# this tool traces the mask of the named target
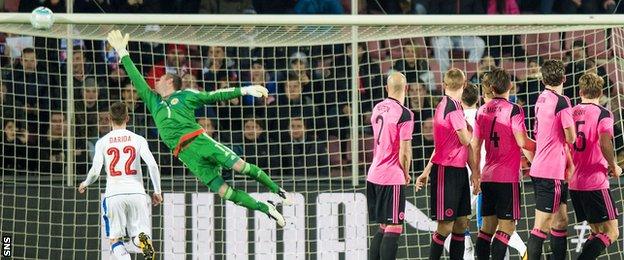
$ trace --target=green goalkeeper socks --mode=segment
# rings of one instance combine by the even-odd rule
[[[258,210],[266,214],[268,214],[269,207],[265,203],[258,201],[251,197],[248,193],[228,187],[227,191],[223,197],[225,199],[233,202],[238,205],[254,210]]]
[[[246,175],[251,177],[262,184],[270,190],[271,192],[276,193],[279,191],[279,186],[274,182],[271,179],[264,171],[254,164],[246,163],[245,167],[242,172]]]

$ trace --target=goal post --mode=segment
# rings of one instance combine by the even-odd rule
[[[606,79],[602,102],[615,116],[616,154],[624,160],[623,118],[624,64],[624,15],[568,15],[464,16],[360,15],[330,16],[292,15],[229,15],[55,14],[55,25],[49,30],[34,30],[29,23],[29,14],[0,14],[0,98],[2,125],[2,158],[0,188],[0,234],[12,236],[14,259],[108,259],[108,242],[102,238],[101,195],[106,184],[104,175],[81,196],[74,187],[86,177],[95,141],[109,130],[106,112],[110,103],[121,100],[131,107],[129,129],[146,138],[162,170],[164,205],[152,209],[154,244],[164,259],[365,259],[370,232],[375,227],[367,222],[365,179],[374,144],[369,114],[373,105],[385,97],[384,83],[389,70],[404,71],[408,80],[408,93],[405,105],[415,113],[412,176],[419,175],[433,150],[431,116],[442,94],[442,73],[452,67],[463,69],[472,83],[480,84],[480,75],[495,65],[507,69],[514,77],[513,101],[524,106],[527,128],[533,130],[534,102],[542,89],[538,66],[548,58],[564,59],[567,79],[564,94],[578,102],[578,77],[593,70]],[[248,160],[267,170],[271,177],[294,193],[297,204],[283,209],[290,224],[280,231],[265,216],[248,212],[209,193],[158,139],[158,133],[149,114],[132,89],[114,51],[104,42],[107,33],[115,28],[131,35],[130,55],[150,83],[165,71],[182,75],[184,87],[207,90],[261,83],[269,88],[271,97],[265,101],[245,98],[209,105],[195,113],[209,134]],[[431,233],[436,223],[428,219],[429,190],[415,192],[412,186],[407,188],[406,227],[399,244],[399,259],[427,258]],[[532,187],[526,178],[522,183],[522,218],[518,223],[518,233],[525,243],[533,223],[535,203]],[[569,202],[568,255],[575,259],[588,233],[588,225],[575,222],[574,210]],[[273,198],[258,183],[223,170],[228,183],[264,200]],[[611,191],[619,211],[623,213],[624,191],[621,179],[611,179]],[[621,259],[624,243],[621,237],[600,259]],[[473,216],[470,229],[474,241],[476,232]],[[33,46],[35,63],[28,49]],[[511,248],[513,258],[521,253]],[[621,216],[619,229],[624,233]]]

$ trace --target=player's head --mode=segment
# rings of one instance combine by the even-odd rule
[[[456,91],[461,89],[465,87],[466,78],[464,73],[461,69],[452,68],[445,73],[443,81],[445,89],[445,90],[450,91]]]
[[[546,60],[540,70],[542,76],[542,80],[545,85],[554,87],[562,85],[565,81],[565,68],[563,62],[560,60]]]
[[[171,73],[167,73],[160,78],[156,84],[155,89],[158,94],[162,96],[167,96],[171,93],[175,91],[180,90],[182,86],[182,79],[177,75]]]
[[[115,127],[124,126],[128,120],[128,110],[126,104],[122,102],[116,102],[111,105],[109,110],[110,120],[113,126]]]
[[[602,90],[604,83],[604,79],[596,74],[594,73],[586,73],[580,77],[579,81],[580,95],[582,98],[589,99],[599,99],[602,95]]]
[[[510,91],[512,85],[511,81],[511,77],[509,73],[505,69],[501,68],[494,68],[489,74],[488,72],[489,78],[489,84],[490,88],[495,95],[502,95]]]
[[[407,83],[405,75],[401,73],[396,71],[393,71],[389,73],[387,80],[387,85],[386,89],[388,93],[389,96],[394,98],[398,100],[401,100],[405,97],[407,89]]]
[[[472,83],[467,83],[467,84],[462,93],[462,98],[461,96],[462,103],[465,107],[470,108],[474,107],[478,101],[479,97],[479,91],[476,85]]]
[[[295,117],[290,119],[289,128],[291,139],[292,140],[300,140],[304,139],[306,130],[305,122],[302,118],[298,117]]]

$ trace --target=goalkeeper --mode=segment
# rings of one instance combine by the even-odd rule
[[[155,122],[162,140],[195,176],[213,192],[225,199],[247,208],[263,212],[283,227],[285,223],[284,217],[276,209],[274,202],[270,201],[266,203],[255,200],[248,193],[230,187],[220,175],[222,167],[228,168],[252,177],[278,195],[287,203],[286,192],[270,179],[268,175],[257,166],[246,162],[241,159],[228,148],[209,137],[196,122],[194,115],[195,109],[206,104],[232,99],[245,95],[250,95],[256,97],[266,97],[268,93],[267,89],[257,85],[240,88],[231,88],[208,92],[200,92],[192,90],[181,90],[181,78],[173,74],[165,74],[157,82],[155,86],[155,93],[151,91],[147,83],[130,58],[126,48],[129,38],[128,34],[122,35],[118,29],[109,33],[107,39],[110,44],[117,52],[128,74],[140,97],[145,103]]]

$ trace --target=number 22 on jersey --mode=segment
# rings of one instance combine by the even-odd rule
[[[125,154],[129,154],[129,158],[125,163],[125,175],[133,175],[138,174],[136,170],[132,169],[132,165],[136,157],[136,149],[132,146],[126,146],[122,149]],[[107,154],[114,156],[110,163],[109,167],[110,175],[113,176],[121,176],[122,172],[116,170],[116,166],[120,159],[120,150],[115,147],[111,147],[107,150]]]

